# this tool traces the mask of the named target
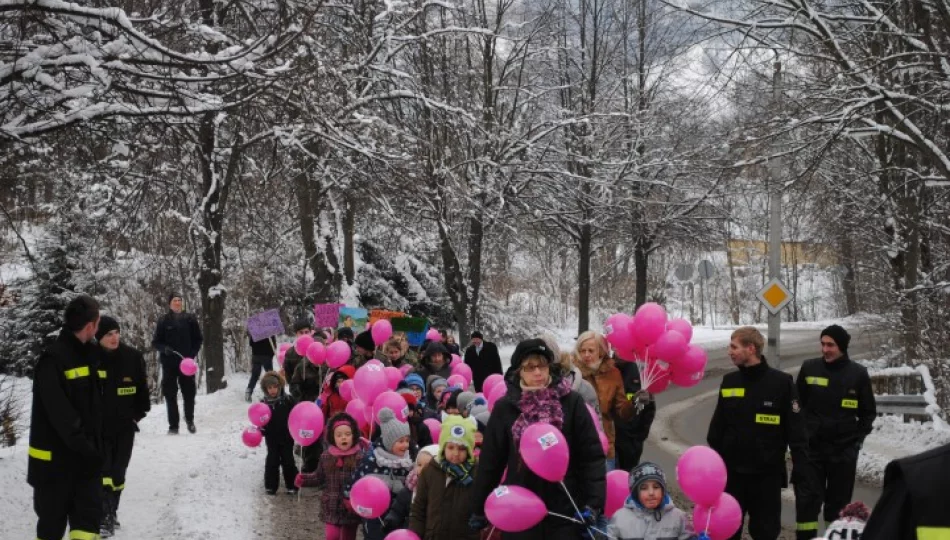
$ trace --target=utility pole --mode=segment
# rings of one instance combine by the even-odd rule
[[[782,199],[783,193],[781,177],[784,159],[777,158],[768,163],[768,170],[770,178],[769,192],[770,196],[769,213],[770,226],[769,251],[769,278],[775,280],[781,280],[782,218]],[[777,368],[781,366],[780,346],[781,310],[774,313],[770,312],[768,316],[768,332],[766,356],[771,363]],[[780,61],[777,57],[774,64],[773,83],[773,105],[777,114],[782,110],[782,66]]]

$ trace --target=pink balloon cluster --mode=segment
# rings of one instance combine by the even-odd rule
[[[672,383],[682,387],[691,387],[699,383],[704,375],[707,359],[706,351],[699,346],[689,344],[694,333],[691,324],[686,319],[669,319],[664,308],[657,303],[648,303],[641,306],[633,316],[622,313],[611,315],[604,323],[605,337],[614,349],[618,357],[624,360],[637,362],[640,367],[645,389],[652,393],[662,392]]]
[[[738,531],[742,522],[742,511],[734,497],[724,492],[727,480],[727,472],[724,462],[717,452],[705,446],[694,446],[687,450],[678,460],[676,468],[677,480],[684,494],[695,503],[693,517],[695,530],[705,532],[711,540],[726,540]]]

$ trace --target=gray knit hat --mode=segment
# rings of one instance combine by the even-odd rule
[[[410,436],[410,428],[408,424],[399,421],[395,416],[394,412],[387,408],[382,408],[378,413],[380,422],[381,438],[385,451],[391,451],[393,446],[400,438]]]
[[[668,493],[665,475],[661,468],[657,464],[650,462],[643,462],[631,471],[629,479],[629,487],[632,495],[636,496],[640,484],[648,480],[653,480],[658,482],[663,489],[664,495]]]
[[[476,398],[476,394],[466,391],[462,391],[458,396],[456,401],[457,407],[459,411],[467,411]]]

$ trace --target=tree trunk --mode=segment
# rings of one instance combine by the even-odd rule
[[[355,204],[347,197],[346,199],[344,221],[343,225],[344,229],[344,273],[347,284],[352,285],[355,281]]]
[[[647,302],[647,298],[648,285],[647,283],[649,255],[653,244],[650,240],[638,237],[634,245],[634,259],[636,284],[635,293],[635,310]]]
[[[314,208],[314,201],[318,199],[313,191],[308,172],[302,172],[294,177],[294,183],[298,206],[298,221],[305,258],[313,276],[312,289],[315,303],[333,303],[339,300],[339,272],[332,245],[329,238],[321,239],[323,250],[318,250],[317,242],[314,224],[320,208]]]
[[[842,259],[843,274],[842,283],[844,289],[846,309],[846,315],[851,316],[858,312],[859,308],[855,270],[855,260],[852,240],[850,234],[843,230],[840,239],[840,248]]]
[[[732,252],[730,248],[731,236],[729,229],[729,222],[724,219],[724,232],[725,242],[726,262],[729,273],[730,295],[730,314],[732,324],[738,326],[740,323],[740,312],[734,264]]]
[[[467,321],[472,328],[478,328],[480,324],[479,302],[480,298],[480,289],[482,273],[482,267],[484,232],[482,206],[476,209],[476,214],[469,219],[468,269],[468,284],[471,295]],[[464,337],[467,334],[459,334]],[[461,332],[461,321],[459,323]]]
[[[591,271],[590,265],[591,261],[592,229],[590,223],[586,221],[580,226],[579,251],[579,255],[580,259],[579,263],[578,292],[578,334],[585,332],[589,329],[589,323]]]

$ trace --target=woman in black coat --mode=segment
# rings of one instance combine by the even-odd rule
[[[505,484],[525,487],[539,496],[550,512],[571,516],[576,514],[575,508],[561,486],[540,478],[529,469],[520,456],[519,443],[523,430],[532,423],[548,422],[561,430],[570,448],[570,462],[564,483],[580,510],[588,512],[592,523],[602,511],[605,500],[605,457],[595,425],[582,397],[571,390],[569,382],[562,379],[553,351],[540,338],[520,342],[511,358],[512,366],[506,379],[508,393],[495,404],[484,436],[475,485],[475,506],[470,525],[477,529],[486,524],[484,510],[485,500],[501,482],[502,476],[507,466]],[[548,515],[536,526],[521,533],[505,533],[502,538],[522,540],[576,540],[584,529],[569,521]]]

